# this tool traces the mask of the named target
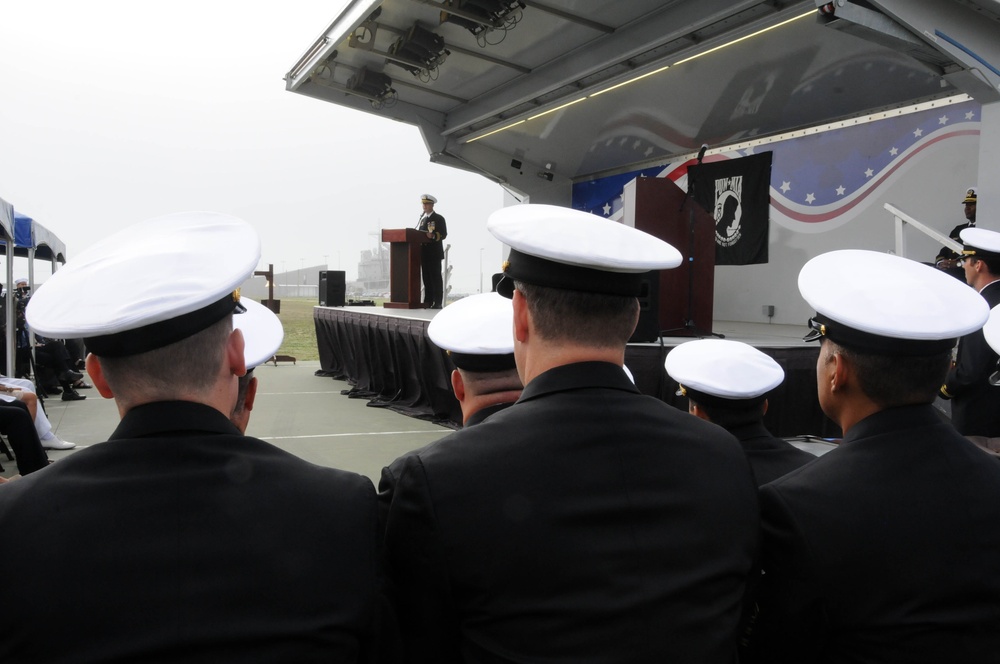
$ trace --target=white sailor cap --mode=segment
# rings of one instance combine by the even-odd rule
[[[669,352],[664,363],[668,375],[680,384],[681,392],[702,405],[745,406],[763,402],[766,394],[782,383],[785,372],[774,359],[750,345],[737,341],[721,339],[701,339],[680,344]]]
[[[804,299],[818,313],[808,322],[812,330],[804,339],[810,341],[825,337],[836,343],[858,351],[884,355],[903,356],[933,355],[951,349],[959,337],[981,328],[988,315],[988,305],[976,291],[940,270],[899,256],[864,250],[839,250],[820,255],[807,262],[799,273],[798,286]]]
[[[977,187],[969,187],[966,192],[965,196],[962,202],[964,204],[977,203]]]
[[[254,229],[243,220],[222,213],[190,212],[163,216],[135,224],[91,246],[54,273],[33,295],[26,312],[28,324],[39,334],[57,338],[84,338],[90,351],[99,356],[118,357],[150,351],[186,338],[241,309],[238,288],[252,274],[260,258],[260,241]]]
[[[1000,233],[986,229],[970,227],[963,229],[960,233],[960,237],[964,246],[963,255],[983,259],[991,259],[1000,258]]]
[[[234,317],[234,328],[241,330],[245,341],[244,355],[247,369],[249,370],[265,363],[273,357],[282,343],[284,334],[283,327],[278,317],[264,305],[244,297],[241,301],[246,310],[243,314]]]
[[[508,259],[503,266],[504,278],[497,284],[497,292],[510,298],[514,290],[512,280],[543,286],[602,294],[636,296],[640,294],[643,277],[648,271],[678,267],[682,259],[680,253],[669,244],[653,236],[623,224],[588,213],[563,207],[538,204],[524,204],[505,208],[493,213],[488,219],[487,228],[499,240],[510,247]]]
[[[514,368],[513,310],[511,301],[495,293],[484,293],[463,298],[448,305],[433,318],[426,331],[432,342],[448,352],[456,367],[470,371],[490,372],[507,370]]]
[[[437,198],[429,194],[423,194],[421,197],[421,202],[426,203],[437,204]]]

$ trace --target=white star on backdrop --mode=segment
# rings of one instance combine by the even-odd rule
[[[806,197],[806,203],[810,204],[814,202],[815,201],[815,197],[813,193],[809,193]]]
[[[938,119],[939,125],[946,125],[949,121],[948,117],[945,115],[946,116],[942,116]]]
[[[838,196],[843,196],[845,193],[845,187],[841,185],[835,189]]]
[[[604,211],[605,216],[609,216],[611,209],[612,206],[608,203],[606,203],[603,208],[603,213]]]
[[[781,186],[780,187],[780,188],[783,193],[787,193],[791,188],[790,182],[786,181],[783,181]]]
[[[898,153],[898,149],[895,147],[894,147],[889,150],[891,156],[896,156]]]
[[[865,172],[866,177],[872,177],[874,172],[871,168],[868,168]]]
[[[923,133],[923,130],[918,128],[913,133],[914,137],[921,137]]]

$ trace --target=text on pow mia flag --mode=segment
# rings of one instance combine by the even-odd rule
[[[740,265],[768,263],[771,151],[740,158],[691,166],[688,170],[688,180],[692,196],[715,220],[716,265]]]

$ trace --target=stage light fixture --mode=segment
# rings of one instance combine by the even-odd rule
[[[447,0],[443,4],[448,8],[440,13],[440,23],[453,23],[467,29],[475,36],[484,40],[483,33],[495,30],[501,30],[506,31],[516,26],[520,19],[520,13],[526,6],[522,0]]]
[[[429,78],[434,76],[439,65],[443,63],[450,53],[445,47],[444,38],[416,22],[407,33],[397,39],[389,48],[388,52],[390,56],[385,62],[401,67],[415,76]]]
[[[389,76],[379,72],[375,72],[363,67],[347,80],[347,88],[369,99],[376,110],[394,104],[396,99],[396,92],[392,87],[392,82]]]

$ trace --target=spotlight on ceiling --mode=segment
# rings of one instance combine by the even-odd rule
[[[368,99],[376,110],[396,104],[396,92],[392,87],[392,82],[389,76],[379,72],[369,71],[367,67],[363,67],[347,80],[347,89]]]
[[[526,6],[522,0],[447,0],[443,3],[448,9],[440,13],[440,23],[450,22],[465,28],[478,38],[482,33],[494,30],[507,30],[514,27],[521,18],[521,12]]]
[[[406,70],[415,76],[434,77],[437,68],[446,58],[450,53],[445,47],[444,38],[416,22],[407,33],[397,39],[389,48],[388,53],[387,64],[393,64]]]

